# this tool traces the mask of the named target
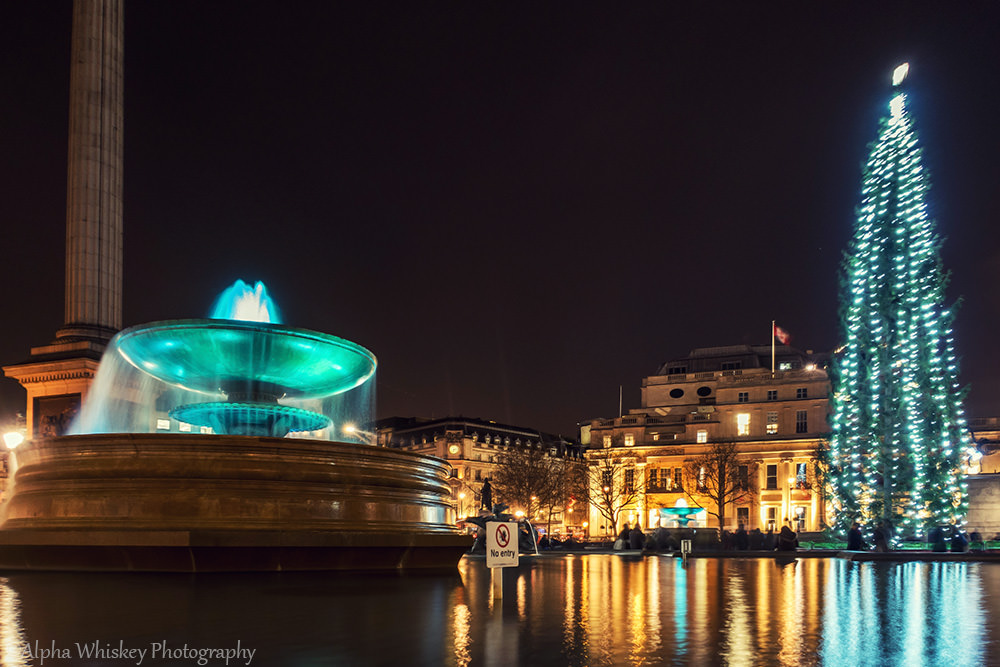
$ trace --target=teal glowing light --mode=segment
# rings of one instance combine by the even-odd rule
[[[279,312],[260,281],[252,288],[239,280],[221,296],[212,312],[213,318],[156,322],[126,329],[117,336],[112,347],[122,360],[147,376],[178,389],[208,398],[203,402],[190,402],[161,408],[179,422],[211,428],[215,433],[282,437],[290,432],[317,431],[332,426],[330,417],[310,409],[280,404],[280,400],[323,400],[347,392],[366,383],[375,373],[376,359],[369,350],[336,336],[277,324]]]

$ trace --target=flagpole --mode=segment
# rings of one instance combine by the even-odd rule
[[[772,320],[771,341],[771,372],[773,377],[775,371],[775,338],[776,328],[775,320]]]

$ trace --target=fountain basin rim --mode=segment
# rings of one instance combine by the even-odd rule
[[[299,398],[318,398],[342,393],[362,384],[374,375],[377,361],[373,353],[360,345],[334,335],[285,325],[239,320],[193,319],[177,319],[157,321],[133,326],[121,331],[114,339],[124,359],[135,368],[166,383],[193,391],[215,394],[227,383],[237,386],[255,382],[277,386],[284,390],[284,396]],[[244,367],[246,349],[258,350],[247,342],[265,342],[269,347],[267,356],[253,360],[261,367],[249,369]],[[201,346],[210,354],[203,358],[187,348],[192,345]],[[290,359],[289,368],[282,368],[282,355]],[[330,361],[335,355],[340,363]],[[308,374],[300,373],[301,369],[308,369]],[[171,334],[179,340],[171,341]]]

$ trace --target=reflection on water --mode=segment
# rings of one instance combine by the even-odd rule
[[[0,579],[0,663],[3,667],[42,664],[24,650],[36,644],[73,650],[76,643],[147,649],[144,665],[197,663],[190,660],[156,661],[147,653],[156,645],[225,649],[237,646],[254,649],[253,665],[609,665],[983,665],[1000,647],[991,601],[1000,595],[1000,565],[966,563],[853,563],[837,559],[741,560],[692,559],[686,568],[677,559],[610,555],[573,555],[522,559],[521,567],[504,571],[504,600],[493,602],[489,572],[482,560],[463,560],[456,574],[412,576],[311,574],[221,575],[123,575],[12,573]],[[135,664],[120,660],[90,661],[46,659],[44,665]]]

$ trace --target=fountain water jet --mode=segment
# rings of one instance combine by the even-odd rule
[[[0,568],[202,571],[215,570],[450,568],[472,542],[454,528],[454,511],[449,502],[449,466],[439,459],[367,445],[326,440],[338,420],[369,424],[373,411],[370,389],[377,361],[367,349],[334,336],[245,317],[271,319],[277,311],[260,282],[253,288],[238,282],[232,294],[220,298],[213,319],[158,322],[123,330],[108,348],[96,381],[70,436],[34,440],[18,449],[18,467],[0,531]],[[157,432],[166,415],[179,422],[177,431]],[[340,410],[331,417],[335,400]]]

